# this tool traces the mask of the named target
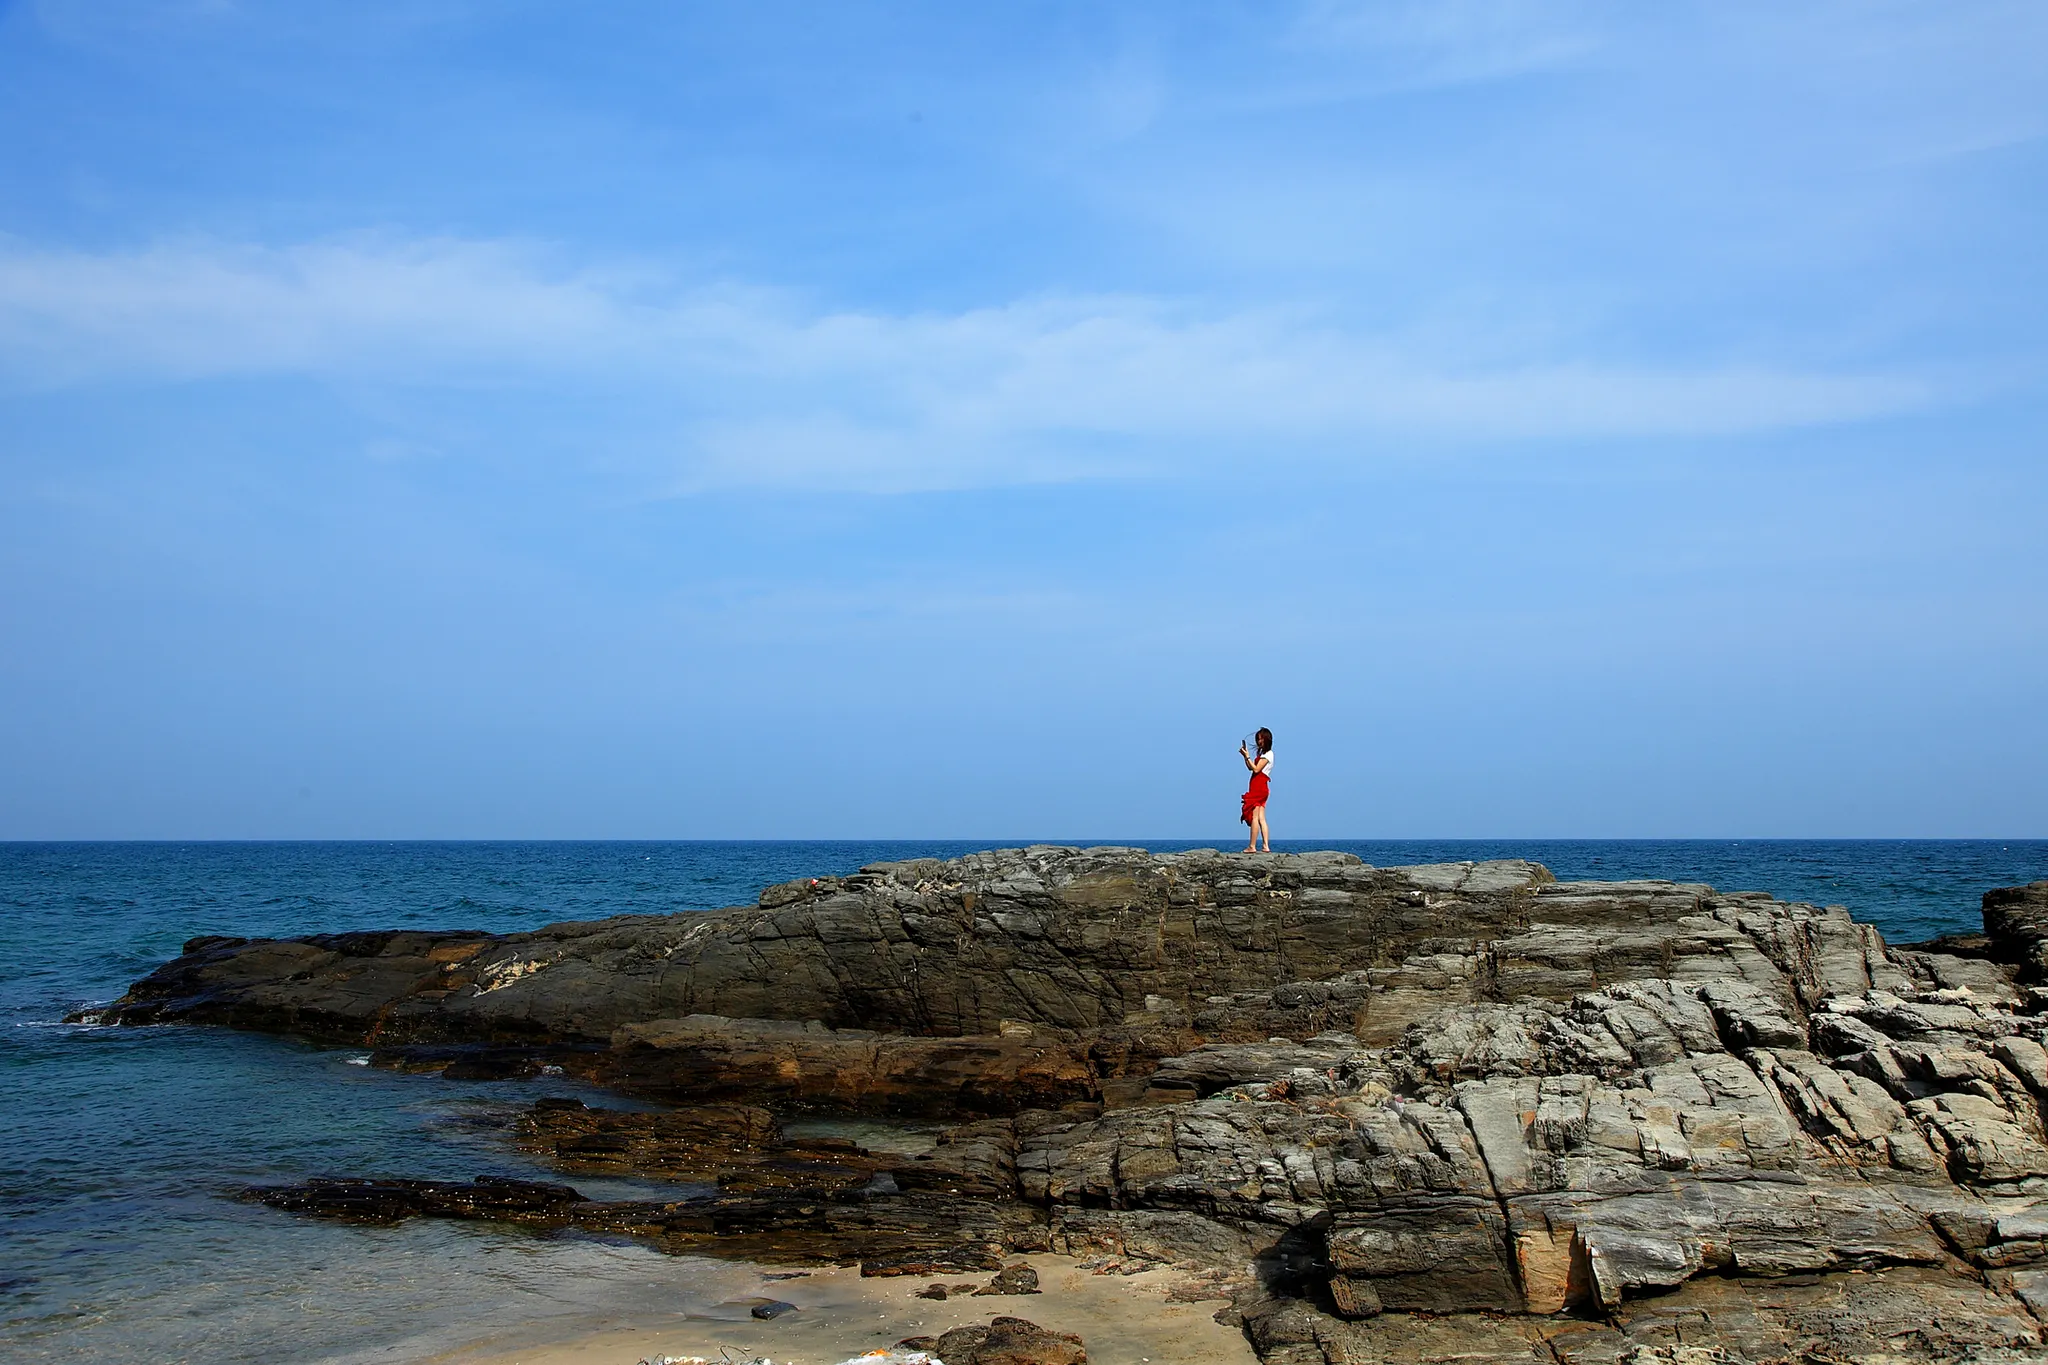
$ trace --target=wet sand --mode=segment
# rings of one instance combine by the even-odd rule
[[[801,1278],[768,1279],[774,1268],[734,1266],[725,1303],[683,1307],[664,1321],[611,1326],[595,1324],[587,1335],[547,1341],[522,1340],[516,1328],[431,1359],[437,1365],[626,1365],[663,1355],[743,1362],[766,1356],[777,1365],[834,1365],[911,1336],[936,1336],[952,1328],[1008,1315],[1026,1318],[1042,1327],[1083,1336],[1091,1365],[1257,1365],[1240,1330],[1214,1322],[1221,1298],[1194,1303],[1169,1302],[1168,1291],[1187,1282],[1183,1273],[1161,1269],[1131,1276],[1091,1273],[1070,1257],[1022,1256],[1039,1271],[1041,1294],[1020,1296],[952,1296],[942,1302],[915,1297],[934,1277],[861,1278],[856,1267],[815,1269]],[[797,1311],[766,1321],[751,1317],[751,1303],[765,1297],[795,1304]],[[985,1274],[946,1276],[939,1282],[987,1284]]]

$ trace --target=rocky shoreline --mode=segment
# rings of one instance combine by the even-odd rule
[[[528,934],[365,932],[287,940],[199,939],[99,1015],[104,1023],[210,1023],[369,1046],[376,1065],[489,1077],[561,1070],[671,1109],[655,1114],[544,1102],[507,1136],[563,1170],[643,1173],[705,1185],[703,1196],[664,1203],[585,1200],[569,1184],[328,1180],[251,1195],[294,1212],[343,1218],[466,1217],[630,1235],[673,1251],[936,1277],[995,1271],[1017,1253],[1059,1251],[1107,1269],[1175,1266],[1228,1311],[1271,1365],[1377,1361],[2034,1361],[2048,1349],[2048,881],[1986,893],[1984,935],[1896,946],[1843,911],[1670,882],[1558,883],[1539,865],[1510,861],[1376,870],[1345,854],[1237,855],[1040,847],[898,863],[768,888],[754,907],[551,926]],[[786,1135],[782,1120],[806,1112],[891,1116],[952,1125],[917,1155]]]

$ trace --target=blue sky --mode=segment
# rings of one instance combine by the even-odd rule
[[[1261,723],[1279,734],[1273,822],[1280,837],[2044,835],[2048,803],[2048,6],[2016,3],[1300,3],[752,5],[15,0],[0,25],[0,837],[1237,837],[1235,740]]]

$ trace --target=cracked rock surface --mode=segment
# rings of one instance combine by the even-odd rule
[[[1376,870],[1345,854],[1235,855],[1041,847],[900,863],[769,888],[754,908],[554,926],[532,933],[331,934],[286,941],[199,939],[103,1014],[109,1023],[213,1022],[371,1045],[380,1064],[508,1075],[550,1064],[672,1108],[661,1113],[537,1107],[512,1136],[566,1170],[643,1170],[704,1181],[717,1192],[664,1204],[587,1201],[566,1186],[332,1181],[256,1193],[287,1210],[347,1218],[464,1217],[625,1232],[674,1249],[764,1258],[862,1260],[877,1275],[998,1267],[1005,1252],[1055,1249],[1110,1271],[1174,1263],[1224,1290],[1261,1358],[1286,1365],[1376,1361],[2042,1361],[2048,1352],[2048,882],[1987,892],[1984,935],[1898,947],[1843,911],[1670,882],[1562,883],[1523,861]],[[954,1122],[921,1154],[783,1138],[779,1116],[801,1111],[912,1115]]]

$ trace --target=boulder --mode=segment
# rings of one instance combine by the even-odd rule
[[[987,1326],[973,1325],[956,1328],[940,1336],[934,1344],[934,1353],[949,1365],[1086,1365],[1087,1355],[1081,1336],[1050,1331],[1024,1319],[1010,1316],[997,1316]]]

